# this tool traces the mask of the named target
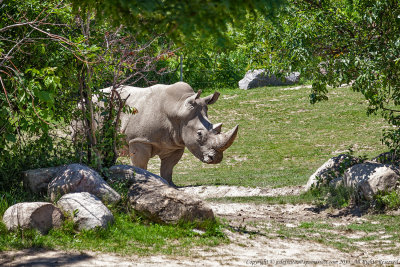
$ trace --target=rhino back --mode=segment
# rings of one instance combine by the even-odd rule
[[[184,83],[179,83],[171,85],[156,85],[146,88],[131,87],[127,86],[122,89],[121,96],[124,99],[129,96],[127,100],[126,104],[137,109],[138,113],[134,115],[130,114],[123,114],[121,118],[121,127],[122,133],[126,134],[127,140],[138,139],[148,140],[150,142],[157,143],[162,147],[181,146],[179,123],[179,119],[175,116],[187,96],[195,94],[190,86]]]

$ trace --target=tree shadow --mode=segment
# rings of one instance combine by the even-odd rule
[[[41,249],[29,248],[31,249],[26,249],[16,252],[0,252],[0,266],[7,266],[20,267],[31,266],[49,267],[60,266],[69,266],[80,263],[93,258],[93,257],[85,253],[74,253],[60,252],[55,254],[51,253],[54,250]],[[45,255],[33,258],[35,256],[39,254],[43,254],[50,251],[49,255]]]
[[[332,218],[353,217],[361,217],[367,214],[368,214],[368,209],[366,209],[356,205],[353,205],[348,207],[340,209],[336,209],[332,212],[327,214],[327,217]],[[331,208],[328,204],[323,206],[318,206],[307,208],[305,209],[311,212],[319,214]]]

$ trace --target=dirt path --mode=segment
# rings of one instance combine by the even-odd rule
[[[289,266],[321,265],[330,266],[344,266],[357,264],[362,265],[381,263],[400,264],[400,258],[394,258],[389,255],[381,255],[367,248],[348,253],[340,251],[332,247],[317,242],[299,238],[286,238],[280,235],[276,227],[296,228],[300,222],[317,220],[334,219],[334,224],[343,225],[356,222],[361,222],[365,219],[357,214],[337,214],[330,211],[318,211],[311,205],[276,205],[240,203],[210,203],[210,204],[217,216],[222,218],[231,226],[225,232],[231,242],[215,247],[201,247],[193,250],[190,257],[154,255],[156,256],[141,257],[135,256],[123,257],[116,255],[92,252],[71,252],[36,250],[25,250],[0,253],[0,266],[140,266],[260,266],[270,266],[274,265]],[[227,196],[272,196],[292,194],[298,194],[302,191],[302,187],[290,187],[278,189],[262,188],[251,188],[228,186],[200,186],[180,188],[180,190],[197,195],[203,199]]]

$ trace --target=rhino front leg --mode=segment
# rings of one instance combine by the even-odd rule
[[[129,144],[129,151],[132,164],[134,166],[147,170],[147,168],[148,162],[151,157],[152,148],[151,144],[140,143],[132,141],[130,141]]]
[[[184,152],[184,149],[181,149],[174,151],[162,157],[160,157],[161,161],[161,165],[160,176],[166,180],[170,185],[175,187],[175,185],[172,181],[172,175],[174,166],[178,163],[182,156]]]

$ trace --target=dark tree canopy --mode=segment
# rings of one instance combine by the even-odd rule
[[[72,0],[76,10],[90,10],[95,9],[98,17],[110,20],[115,24],[124,24],[136,33],[161,32],[166,33],[175,40],[181,40],[182,37],[190,38],[196,32],[205,35],[217,35],[226,30],[227,23],[234,23],[245,18],[246,14],[257,11],[265,16],[271,15],[274,10],[284,1],[282,0],[260,0],[242,1],[190,0],[169,0],[165,1],[155,0],[144,0],[140,1],[120,0],[111,1],[103,0]]]

